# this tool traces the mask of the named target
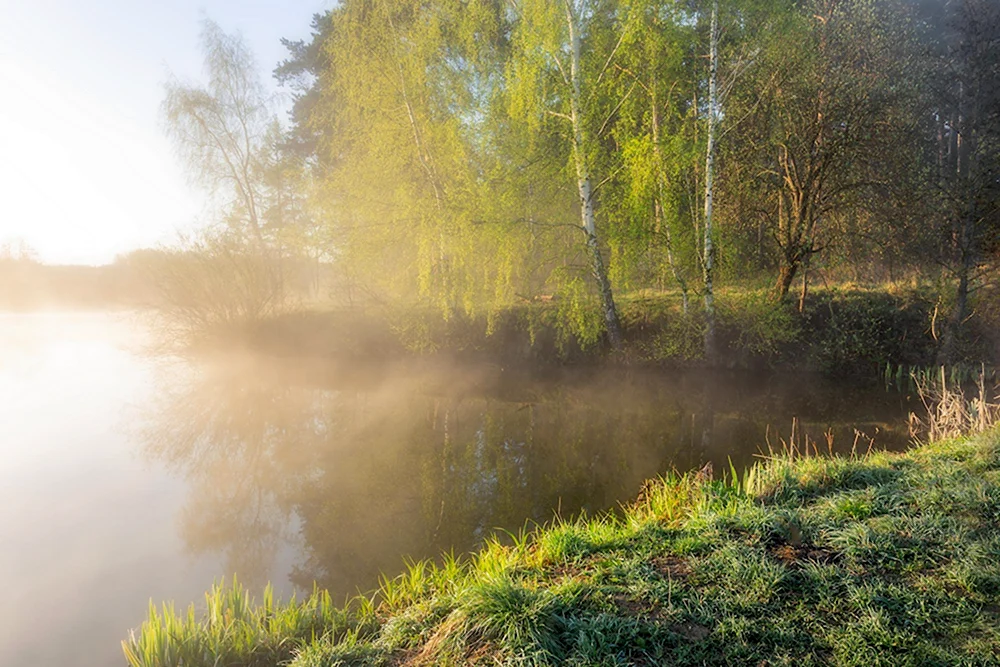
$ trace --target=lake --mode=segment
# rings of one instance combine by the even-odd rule
[[[649,477],[713,465],[715,473],[748,466],[762,452],[790,441],[822,451],[906,447],[908,413],[917,409],[908,397],[876,387],[846,387],[809,375],[680,372],[667,370],[527,369],[426,360],[351,368],[319,360],[265,358],[233,353],[196,359],[152,355],[145,328],[131,315],[83,314],[0,314],[0,573],[5,583],[0,610],[0,665],[124,665],[119,642],[146,617],[149,600],[198,601],[215,580],[234,575],[257,591],[269,580],[282,595],[323,585],[339,599],[377,584],[379,573],[397,574],[406,558],[436,557],[445,551],[468,552],[497,529],[515,531],[534,522],[604,511],[634,498]]]

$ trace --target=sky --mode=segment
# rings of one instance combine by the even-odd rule
[[[256,54],[264,79],[274,84],[269,72],[286,56],[279,39],[308,39],[312,15],[331,7],[335,0],[0,0],[0,242],[20,240],[35,250],[41,261],[58,264],[103,264],[132,249],[169,243],[205,222],[207,212],[203,193],[187,179],[180,160],[164,134],[160,109],[164,84],[172,75],[190,83],[203,80],[198,36],[203,18],[214,20],[228,33],[239,31]]]

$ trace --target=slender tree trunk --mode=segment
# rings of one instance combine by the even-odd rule
[[[800,313],[804,312],[805,302],[807,297],[808,287],[809,255],[807,255],[802,264],[802,283],[798,306],[798,309]]]
[[[957,123],[953,123],[955,171],[954,176],[955,187],[962,189],[966,194],[966,208],[961,217],[958,229],[958,243],[959,261],[957,269],[958,279],[955,307],[950,321],[944,335],[938,361],[943,364],[952,363],[957,359],[963,326],[968,316],[968,302],[976,259],[976,215],[975,197],[971,182],[972,174],[973,144],[968,140],[975,136],[967,126],[968,115],[960,108],[957,115]],[[962,99],[963,87],[959,82],[959,99]]]
[[[581,206],[581,219],[587,247],[591,255],[593,273],[600,295],[603,314],[610,344],[616,350],[620,349],[622,344],[622,336],[620,323],[607,270],[600,249],[595,219],[593,188],[588,164],[581,111],[581,37],[571,5],[567,2],[566,9],[571,45],[571,62],[570,67],[571,89],[571,120],[573,131],[573,150],[577,176],[577,183]]]
[[[968,315],[968,302],[971,278],[974,262],[970,245],[973,221],[971,215],[967,215],[962,224],[960,238],[960,245],[961,258],[958,270],[958,284],[956,292],[956,302],[952,317],[944,334],[938,362],[942,364],[953,363],[957,356],[962,327]]]
[[[658,193],[656,201],[654,203],[654,211],[655,231],[658,236],[662,229],[664,235],[668,264],[672,272],[675,281],[678,285],[682,294],[682,311],[685,316],[689,311],[689,290],[686,282],[681,274],[675,261],[672,244],[672,235],[668,223],[663,222],[662,189],[662,184],[658,186]]]
[[[413,137],[415,149],[420,163],[434,192],[436,206],[440,212],[443,208],[443,198],[439,182],[429,155],[423,144],[422,136],[408,92],[407,83],[402,61],[396,47],[399,41],[395,25],[390,11],[388,18],[388,24],[393,34],[392,40],[394,57],[399,80],[400,91]]]
[[[947,364],[952,363],[956,360],[961,329],[963,322],[967,316],[969,288],[969,272],[964,264],[960,269],[959,281],[956,294],[956,305],[952,317],[945,330],[937,360],[938,364]]]
[[[687,316],[689,309],[688,286],[679,269],[675,260],[673,249],[672,234],[669,223],[663,221],[663,205],[665,189],[665,178],[660,143],[660,125],[659,108],[656,93],[656,78],[654,72],[650,95],[652,134],[656,163],[657,181],[654,208],[655,231],[657,236],[663,231],[668,263],[674,278],[682,292],[682,312]]]
[[[706,156],[705,209],[704,240],[703,250],[704,254],[703,268],[704,276],[704,301],[706,322],[704,343],[706,356],[710,361],[715,359],[716,347],[714,292],[714,279],[713,218],[715,144],[716,127],[718,116],[717,70],[718,66],[718,4],[717,0],[713,4],[711,20],[709,98],[708,134]]]
[[[970,288],[970,278],[971,268],[969,262],[963,262],[956,298],[956,305],[954,326],[957,332],[960,328],[968,313],[968,299]]]

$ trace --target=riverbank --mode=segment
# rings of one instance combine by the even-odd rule
[[[825,664],[852,665],[995,664],[1000,654],[1000,432],[993,430],[979,436],[921,446],[902,454],[876,453],[834,458],[775,455],[738,478],[712,479],[708,471],[652,482],[637,501],[616,515],[556,523],[533,533],[493,540],[472,558],[417,564],[374,594],[338,609],[322,591],[303,601],[282,606],[267,595],[258,606],[239,585],[221,587],[208,595],[209,614],[151,609],[149,621],[125,644],[131,665],[277,665],[291,659],[293,666],[462,664],[693,665],[720,664]]]
[[[235,336],[254,350],[276,354],[348,359],[378,359],[433,355],[510,364],[596,364],[619,363],[673,367],[743,369],[780,369],[870,379],[880,376],[887,366],[915,368],[936,364],[945,318],[928,288],[868,289],[842,286],[813,290],[802,313],[792,301],[777,303],[768,290],[734,289],[718,294],[717,357],[709,363],[703,349],[703,315],[694,303],[685,314],[677,294],[641,293],[623,296],[618,303],[624,330],[624,349],[614,355],[594,331],[591,339],[573,330],[558,301],[525,303],[488,317],[446,316],[436,309],[396,311],[382,307],[342,308],[306,306],[236,328]],[[991,326],[971,321],[955,362],[994,365],[1000,345]],[[234,333],[230,329],[224,337],[229,345]]]

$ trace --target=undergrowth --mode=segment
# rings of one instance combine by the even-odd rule
[[[685,312],[678,294],[644,292],[619,295],[618,304],[624,338],[621,355],[613,355],[601,335],[599,312],[561,294],[545,300],[519,302],[497,312],[475,316],[458,312],[444,315],[440,309],[411,307],[368,312],[353,310],[288,313],[257,325],[249,343],[272,352],[325,355],[340,358],[380,358],[390,355],[442,353],[485,358],[510,363],[581,363],[619,359],[634,363],[703,367],[707,362],[704,347],[705,315],[700,300],[692,300]],[[935,364],[937,345],[931,326],[933,300],[925,289],[890,293],[884,290],[847,288],[814,289],[801,313],[792,301],[776,302],[770,290],[736,287],[717,292],[715,365],[726,368],[782,368],[869,379],[882,375],[886,365],[911,367]],[[981,351],[962,358],[993,363],[993,356],[984,344]],[[985,341],[993,340],[991,331],[979,336]]]

